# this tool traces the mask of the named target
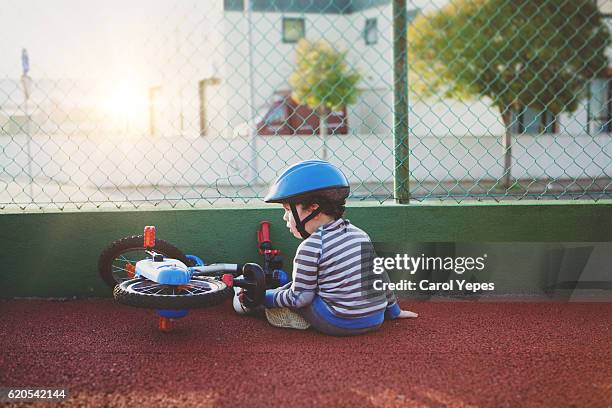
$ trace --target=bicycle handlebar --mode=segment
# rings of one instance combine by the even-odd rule
[[[237,264],[220,263],[216,264],[201,266],[190,267],[194,275],[207,275],[218,276],[227,273],[238,274],[242,268],[242,264]]]

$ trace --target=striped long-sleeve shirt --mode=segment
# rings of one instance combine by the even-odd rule
[[[373,289],[373,281],[377,279],[389,279],[385,276],[374,274],[372,265],[375,254],[370,238],[365,232],[351,224],[348,220],[339,219],[322,226],[299,245],[293,262],[293,281],[273,292],[267,302],[272,306],[296,308],[305,307],[311,303],[315,295],[319,296],[336,316],[346,318],[362,317],[391,308],[399,311],[393,291],[380,292]]]

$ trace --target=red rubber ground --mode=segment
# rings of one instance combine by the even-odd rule
[[[420,313],[419,319],[389,322],[377,333],[351,338],[332,338],[312,332],[273,328],[264,321],[235,315],[229,302],[213,308],[193,311],[178,323],[174,334],[159,333],[154,312],[126,307],[105,299],[61,302],[24,300],[0,302],[0,386],[66,387],[71,395],[65,405],[100,406],[149,406],[292,407],[313,406],[352,407],[407,406],[430,407],[515,407],[519,406],[578,407],[612,407],[612,303],[503,303],[453,302],[403,303],[404,307]]]

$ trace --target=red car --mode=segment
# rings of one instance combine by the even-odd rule
[[[275,94],[270,107],[263,116],[258,118],[256,126],[258,135],[319,135],[319,118],[315,111],[307,106],[298,104],[291,96],[288,92],[280,92]],[[348,124],[346,110],[346,106],[339,111],[334,111],[329,113],[327,121],[327,135],[348,134]]]

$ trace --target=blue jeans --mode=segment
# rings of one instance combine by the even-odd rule
[[[372,315],[360,318],[342,318],[335,316],[319,296],[315,296],[313,302],[305,307],[293,310],[310,323],[312,327],[318,331],[328,335],[337,336],[349,336],[363,334],[377,330],[382,324],[384,320],[384,311],[372,314]]]

